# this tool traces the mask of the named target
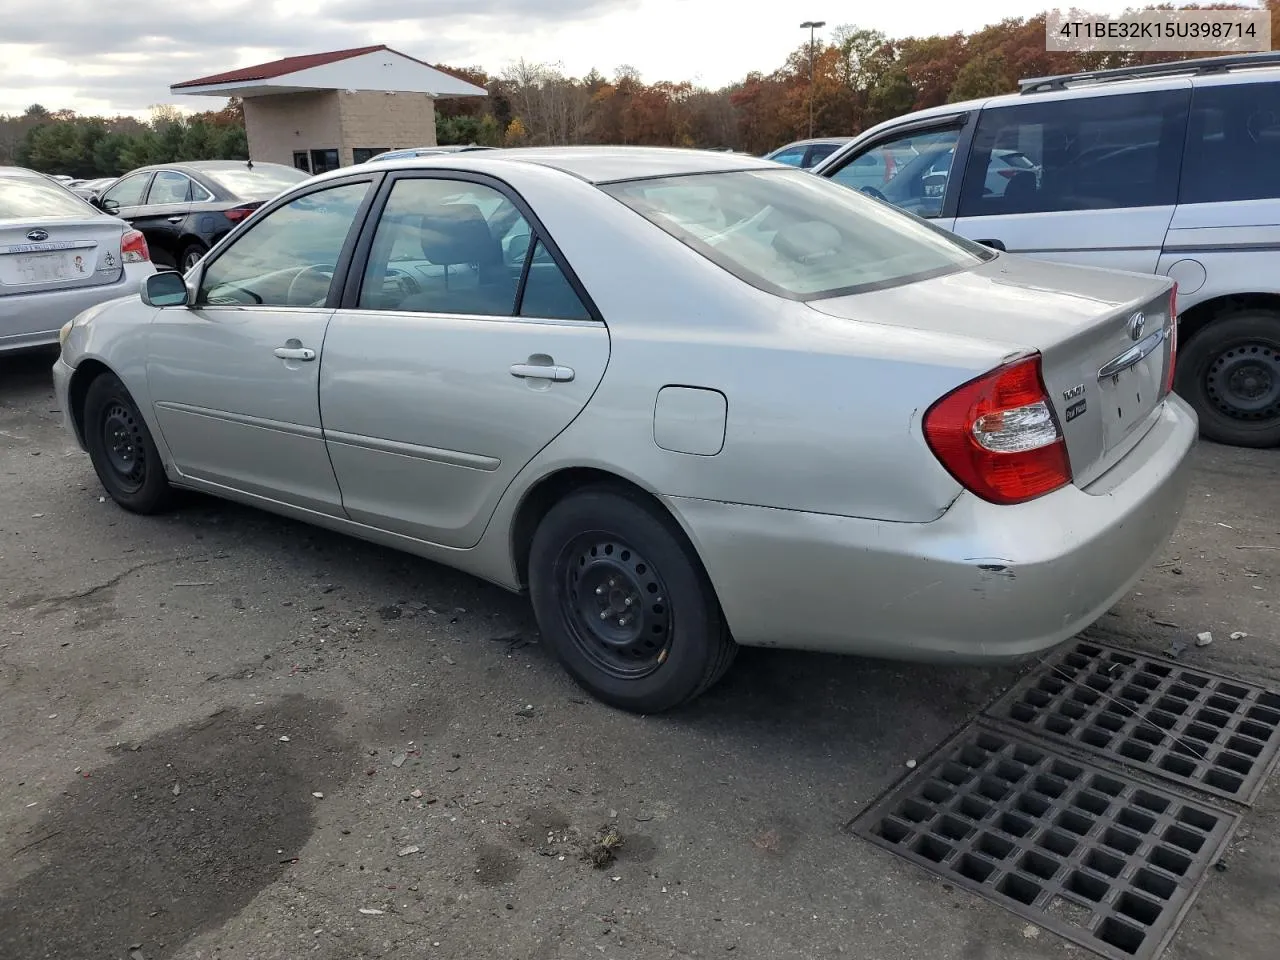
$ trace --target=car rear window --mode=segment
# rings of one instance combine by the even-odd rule
[[[671,235],[743,281],[778,296],[802,300],[844,295],[903,284],[969,268],[995,255],[987,248],[944,231],[917,217],[808,172],[787,170],[746,170],[606,183],[601,188]]]
[[[33,178],[21,177],[2,177],[0,181],[0,219],[27,219],[87,216],[97,212],[86,203],[62,187]]]
[[[309,178],[311,174],[301,170],[283,166],[276,168],[266,168],[262,167],[203,171],[205,176],[221,186],[234,196],[246,200],[264,200],[271,199],[282,191]]]

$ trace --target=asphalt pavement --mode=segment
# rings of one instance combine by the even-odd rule
[[[48,374],[51,354],[0,360],[0,956],[8,960],[445,957],[522,959],[703,957],[978,960],[1086,957],[1087,951],[854,836],[849,823],[1030,668],[940,668],[777,651],[745,650],[724,682],[679,714],[645,718],[619,713],[585,697],[542,649],[526,601],[427,562],[235,505],[194,496],[167,517],[132,517],[105,499],[87,458],[63,433]],[[1088,633],[1153,655],[1178,647],[1180,660],[1280,690],[1280,453],[1201,445],[1189,506],[1173,542],[1142,582]],[[1273,776],[1204,885],[1165,955],[1172,958],[1271,958],[1280,931],[1280,802]]]

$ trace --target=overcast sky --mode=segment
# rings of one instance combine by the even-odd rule
[[[645,80],[689,80],[715,87],[735,80],[751,70],[772,71],[808,33],[797,26],[804,19],[826,20],[827,32],[840,23],[876,28],[893,37],[972,30],[1006,17],[1031,15],[1053,5],[1042,0],[987,0],[964,13],[958,0],[907,0],[886,4],[847,0],[801,0],[796,4],[746,0],[198,0],[192,4],[165,0],[67,0],[0,0],[0,113],[20,112],[36,101],[51,109],[68,107],[84,114],[145,113],[152,104],[171,103],[190,110],[217,107],[223,101],[170,95],[168,84],[286,56],[381,43],[428,62],[481,66],[493,74],[515,59],[561,64],[568,73],[581,76],[594,66],[607,74],[622,63],[636,67]],[[1121,0],[1083,0],[1078,5],[1096,12],[1115,12],[1129,5]]]

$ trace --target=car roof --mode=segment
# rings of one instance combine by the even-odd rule
[[[813,144],[842,144],[854,139],[850,136],[832,136],[828,137],[819,137],[803,139],[790,142],[777,148],[772,152],[797,146],[805,146]]]
[[[31,169],[18,166],[8,166],[0,165],[0,176],[11,177],[21,177],[33,179],[52,180],[56,179]]]
[[[256,162],[250,167],[248,161],[238,160],[193,160],[146,165],[127,172],[136,173],[166,170],[184,171],[198,173],[214,173],[227,170],[249,170],[260,167],[294,169],[288,165],[269,162]]]
[[[636,179],[743,170],[777,170],[778,164],[745,154],[671,147],[606,146],[504,148],[474,152],[468,151],[445,156],[425,157],[411,161],[391,161],[437,166],[447,163],[479,167],[497,162],[514,162],[535,164],[555,169],[594,184]]]

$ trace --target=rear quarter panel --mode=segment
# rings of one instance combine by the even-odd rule
[[[513,184],[530,204],[586,288],[608,325],[613,349],[608,370],[584,413],[515,479],[494,524],[501,528],[525,490],[551,472],[584,465],[619,473],[655,493],[846,516],[922,522],[938,518],[961,490],[933,456],[922,437],[921,417],[931,403],[954,386],[999,363],[1005,348],[978,340],[826,317],[806,305],[763,293],[733,277],[595,187],[549,171],[534,169]],[[666,385],[701,386],[724,394],[727,408],[723,447],[713,455],[670,452],[654,442],[654,417],[658,392]]]

